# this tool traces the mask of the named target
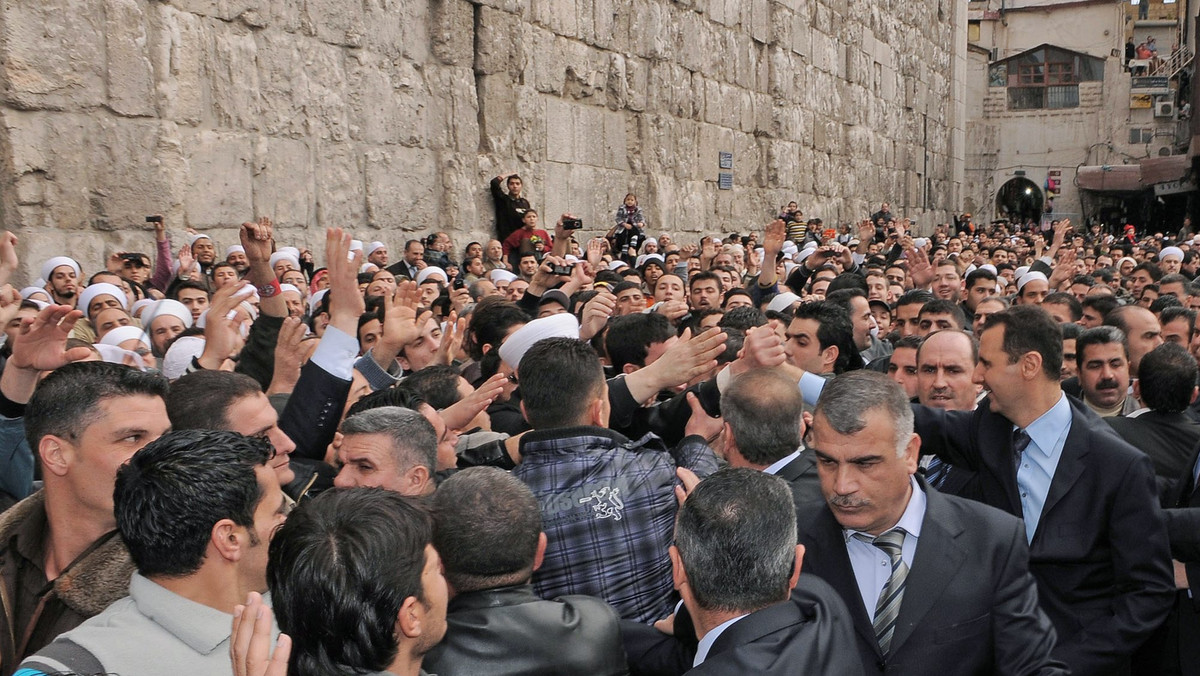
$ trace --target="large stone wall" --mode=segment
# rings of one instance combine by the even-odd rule
[[[589,232],[602,232],[625,192],[639,193],[654,231],[713,232],[761,227],[774,208],[792,198],[828,222],[858,218],[882,200],[938,219],[957,206],[962,148],[950,147],[963,128],[960,97],[951,80],[965,16],[955,0],[420,0],[12,0],[0,8],[3,98],[0,108],[0,218],[22,236],[22,254],[31,262],[64,250],[75,252],[94,270],[106,248],[150,249],[144,215],[165,212],[177,239],[184,225],[214,233],[220,244],[233,243],[235,225],[256,215],[271,215],[281,227],[283,244],[318,244],[323,226],[348,226],[362,239],[384,238],[396,248],[409,234],[447,228],[461,244],[487,235],[493,222],[486,181],[504,169],[525,176],[530,199],[547,216],[569,210],[585,218]],[[734,153],[734,190],[717,190],[719,151]]]

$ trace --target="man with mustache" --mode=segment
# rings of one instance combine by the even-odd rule
[[[1128,361],[1129,356],[1125,334],[1118,328],[1111,326],[1101,326],[1083,331],[1076,340],[1076,354],[1079,381],[1084,403],[1101,417],[1125,416],[1139,408],[1136,398],[1129,395],[1130,379]]]

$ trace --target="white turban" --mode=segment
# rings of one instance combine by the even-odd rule
[[[790,309],[795,302],[802,300],[799,296],[790,292],[783,292],[776,295],[770,302],[768,306],[768,311],[783,312]]]
[[[567,313],[560,313],[529,322],[509,336],[498,349],[501,360],[515,369],[519,368],[522,359],[527,351],[536,343],[544,339],[558,337],[579,338],[579,325],[574,315]]]
[[[124,291],[119,287],[113,284],[100,282],[90,285],[83,289],[79,296],[79,300],[77,307],[86,314],[92,301],[97,297],[103,295],[109,295],[115,298],[120,304],[122,308],[128,310],[128,299]]]
[[[488,273],[488,279],[494,283],[502,281],[505,282],[510,282],[516,279],[518,276],[506,270],[499,268],[497,268]]]
[[[370,255],[379,249],[387,247],[383,242],[379,241],[374,241],[365,247],[365,254],[369,256]]]
[[[36,294],[41,294],[48,299],[50,299],[49,293],[43,288],[38,286],[31,286],[21,289],[20,296],[23,300],[30,300]]]
[[[143,309],[149,306],[154,305],[157,301],[151,298],[144,298],[134,302],[130,314],[136,318],[140,315]]]
[[[1037,271],[1031,271],[1033,272],[1028,272],[1019,278],[1017,284],[1018,291],[1022,290],[1025,285],[1034,280],[1048,281],[1048,279],[1044,273]]]
[[[285,260],[291,263],[293,268],[299,270],[300,268],[299,258],[285,251],[277,251],[270,256],[269,263],[270,267],[273,268],[281,261]]]
[[[360,240],[352,239],[350,244],[349,251],[363,251],[363,242]]]
[[[1159,260],[1165,260],[1169,257],[1174,257],[1181,261],[1184,256],[1184,252],[1179,248],[1174,246],[1170,246],[1162,249],[1159,255]]]
[[[315,313],[316,309],[324,297],[328,293],[329,289],[322,289],[313,294],[309,299],[308,302],[309,311],[310,315]]]
[[[97,343],[93,345],[94,349],[99,353],[103,361],[107,363],[123,364],[126,354],[125,350],[113,345]]]
[[[150,342],[146,334],[141,327],[127,325],[115,328],[106,333],[99,342],[104,345],[117,346],[126,341],[136,339],[142,342],[148,350],[151,347]]]
[[[615,271],[623,267],[629,267],[623,260],[618,259],[613,261],[609,263],[608,267],[610,271]]]
[[[202,233],[198,233],[193,235],[189,235],[188,239],[189,243],[189,246],[193,246],[195,243],[201,239],[208,239],[211,241],[209,235]]]
[[[241,245],[233,245],[226,248],[225,257],[228,258],[235,253],[245,253],[245,248]]]
[[[303,294],[299,288],[291,284],[285,283],[280,285],[281,292],[294,292],[299,295],[303,298]]]
[[[167,299],[157,301],[148,311],[147,317],[142,323],[148,333],[151,331],[153,322],[159,318],[165,316],[174,316],[181,320],[185,327],[191,328],[193,321],[191,311],[179,301]]]
[[[658,240],[654,238],[650,237],[648,239],[647,237],[643,243],[643,246],[651,244],[658,246]]]
[[[446,283],[448,280],[446,272],[442,268],[434,266],[429,266],[419,272],[415,280],[419,285],[423,283],[431,277],[438,276],[440,277],[442,283]]]
[[[205,338],[198,336],[185,336],[176,340],[167,351],[163,359],[162,374],[169,380],[175,380],[185,375],[194,358],[198,357],[205,351]]]
[[[57,268],[63,266],[68,266],[74,269],[77,277],[81,276],[81,269],[79,264],[74,259],[64,256],[57,256],[49,259],[41,266],[40,271],[41,278],[48,281],[52,278],[53,271]]]

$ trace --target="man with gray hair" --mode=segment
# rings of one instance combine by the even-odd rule
[[[438,437],[432,424],[419,412],[398,406],[385,406],[364,411],[348,418],[342,423],[343,440],[338,452],[338,461],[341,467],[334,481],[335,487],[344,488],[360,486],[379,487],[408,496],[419,496],[431,494],[436,487],[434,475],[437,464]]]
[[[756,369],[737,376],[722,394],[720,407],[722,419],[721,445],[725,459],[732,467],[747,467],[778,476],[788,482],[798,511],[802,504],[823,499],[812,454],[803,448],[804,423],[802,419],[803,398],[793,382],[784,376],[767,369]]]
[[[796,515],[788,508],[790,493],[784,481],[750,468],[726,468],[697,484],[680,508],[675,528],[675,544],[669,548],[674,579],[699,640],[690,674],[862,674],[853,646],[855,640],[847,609],[829,585],[811,575],[800,576],[805,547],[795,544]]]
[[[1055,643],[1055,629],[1038,606],[1038,590],[1028,568],[1029,553],[1023,526],[1017,518],[981,504],[930,490],[916,472],[922,439],[914,433],[914,413],[903,389],[884,375],[866,370],[846,374],[826,383],[818,402],[807,445],[815,456],[827,507],[800,514],[799,541],[805,548],[805,569],[830,583],[848,605],[857,633],[857,648],[867,674],[947,674],[1067,674],[1065,667],[1049,657]]]

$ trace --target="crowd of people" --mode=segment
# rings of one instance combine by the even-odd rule
[[[828,227],[790,202],[762,230],[687,238],[649,221],[632,193],[621,200],[606,236],[577,241],[582,222],[570,213],[541,221],[515,173],[495,177],[496,239],[457,248],[449,232],[388,244],[329,229],[322,252],[284,246],[268,217],[244,223],[227,248],[192,230],[177,250],[159,217],[153,253],[115,252],[103,262],[56,256],[36,266],[42,279],[19,289],[16,236],[0,236],[0,498],[0,574],[3,578],[0,674],[227,674],[323,676],[334,674],[1163,674],[1199,671],[1200,621],[1189,578],[1200,577],[1200,405],[1197,401],[1200,238],[1086,228],[938,227],[924,237],[886,204],[857,224]]]

